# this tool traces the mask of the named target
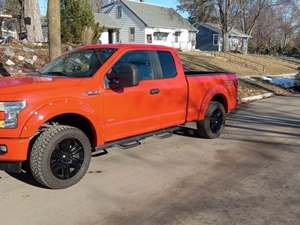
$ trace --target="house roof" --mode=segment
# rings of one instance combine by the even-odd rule
[[[170,8],[163,7],[151,4],[144,3],[126,0],[119,0],[126,6],[141,20],[149,27],[168,28],[187,29],[191,31],[197,31],[188,21],[177,13],[174,9]]]
[[[201,23],[200,26],[202,26],[214,31],[220,34],[222,34],[222,30],[220,25],[219,24],[207,23]],[[235,28],[234,28],[230,31],[230,35],[232,36],[239,37],[248,37],[246,38],[252,37],[248,35],[243,33]]]
[[[120,28],[120,27],[115,19],[108,15],[109,14],[99,13],[95,13],[95,18],[96,22],[97,22],[102,26],[108,28],[116,28],[116,29]]]

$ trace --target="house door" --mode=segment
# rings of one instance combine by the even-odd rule
[[[114,30],[110,29],[109,28],[108,33],[109,44],[113,44],[114,42],[114,37],[113,39],[114,34],[113,36],[114,32]]]

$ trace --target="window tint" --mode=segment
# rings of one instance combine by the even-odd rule
[[[171,78],[176,76],[177,75],[177,71],[176,67],[172,54],[169,52],[163,51],[159,51],[158,53],[159,59],[161,66],[162,70],[162,74],[163,78]]]
[[[121,59],[114,65],[113,70],[117,72],[119,67],[125,64],[129,64],[134,65],[137,69],[140,79],[141,80],[150,80],[154,79],[154,71],[151,62],[150,56],[150,52],[142,51],[134,51],[126,53],[123,57],[122,55]]]

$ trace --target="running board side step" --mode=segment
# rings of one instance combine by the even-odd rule
[[[158,134],[154,136],[159,139],[164,139],[169,138],[173,136],[173,133],[169,132],[168,133]]]
[[[174,132],[180,129],[180,127],[176,126],[177,127],[166,128],[168,129],[163,129],[158,131],[150,132],[145,134],[127,138],[118,140],[116,141],[109,142],[101,146],[97,147],[96,148],[94,152],[91,154],[94,156],[100,154],[105,150],[109,148],[115,147],[117,146],[122,148],[123,149],[127,149],[131,148],[136,147],[142,144],[141,141],[145,139],[150,137],[155,136],[162,139],[165,138],[172,136],[173,132]]]

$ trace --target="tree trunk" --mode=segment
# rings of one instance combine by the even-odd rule
[[[24,16],[26,17],[30,17],[31,19],[31,23],[30,25],[26,25],[27,37],[28,41],[31,42],[40,42],[44,41],[44,39],[42,31],[41,20],[40,12],[38,0],[25,0],[23,4],[24,4]]]
[[[229,52],[230,51],[229,40],[229,33],[227,32],[223,32],[223,52]]]
[[[3,32],[2,31],[3,20],[4,19],[0,18],[0,35],[1,37]]]
[[[60,0],[48,0],[48,27],[49,51],[50,59],[52,60],[61,55],[61,29],[60,10]]]

